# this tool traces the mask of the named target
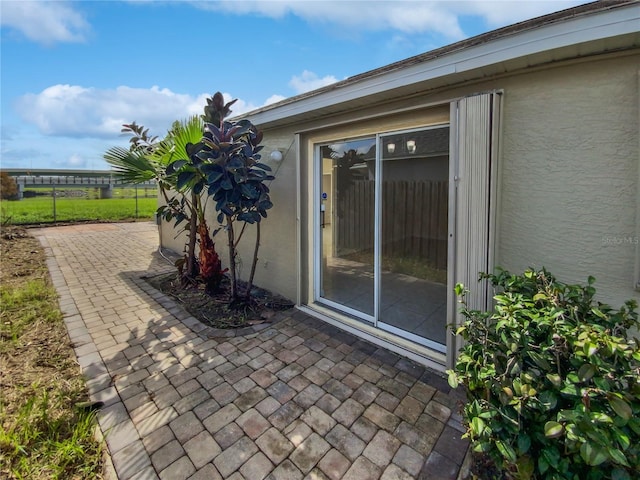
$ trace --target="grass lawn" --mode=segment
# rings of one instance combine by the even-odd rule
[[[427,259],[416,257],[395,255],[397,256],[383,255],[381,267],[383,271],[403,274],[429,281],[446,285],[447,281],[447,269],[439,269],[429,263]],[[372,250],[356,252],[340,256],[344,259],[373,266],[374,262],[374,256]]]
[[[76,403],[88,400],[84,381],[80,374],[57,302],[57,295],[50,283],[43,250],[35,239],[16,227],[4,227],[0,236],[0,473],[1,479],[70,479],[85,480],[102,478],[102,447],[94,437],[94,414],[76,407]]]
[[[56,198],[56,213],[54,221],[53,197],[36,197],[13,201],[4,200],[0,201],[0,224],[5,225],[35,224],[57,221],[118,221],[138,218],[143,219],[151,219],[157,208],[157,198],[137,198],[138,211],[136,216],[136,200],[131,198],[94,199],[78,198]]]

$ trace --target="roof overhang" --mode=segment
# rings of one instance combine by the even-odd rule
[[[340,82],[243,114],[262,128],[271,128],[338,113],[345,110],[363,107],[379,99],[389,100],[444,86],[561,60],[584,57],[606,52],[640,47],[640,1],[627,2],[596,2],[506,27],[368,72],[352,77]]]

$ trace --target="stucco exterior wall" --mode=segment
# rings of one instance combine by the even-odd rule
[[[254,283],[264,288],[271,289],[275,292],[295,301],[297,286],[297,267],[295,255],[296,247],[296,162],[294,144],[295,132],[286,130],[269,134],[263,143],[262,162],[268,164],[272,169],[276,179],[270,183],[270,195],[275,207],[268,211],[268,218],[262,220],[261,231],[261,245]],[[173,221],[167,222],[163,220],[160,228],[161,246],[181,255],[186,251],[187,234],[182,227],[187,226],[184,222],[175,230]],[[247,280],[250,272],[255,244],[255,226],[248,225],[239,245],[238,253],[239,279]],[[214,238],[216,249],[222,260],[223,268],[228,267],[228,249],[226,233],[222,230]],[[211,232],[219,227],[213,202],[209,201],[206,210],[206,219]],[[271,161],[268,154],[277,149],[283,153],[283,159],[279,162]],[[164,198],[159,194],[159,205],[165,204]]]
[[[160,245],[164,248],[168,249],[178,254],[183,254],[185,250],[185,246],[187,241],[187,235],[181,227],[185,225],[183,222],[176,230],[174,227],[174,221],[168,222],[160,219],[159,235],[160,237]],[[158,205],[161,206],[166,205],[165,198],[160,191],[158,194]],[[169,192],[169,198],[171,198],[171,194]]]
[[[579,63],[516,76],[499,82],[504,90],[500,199],[497,264],[516,272],[530,266],[545,267],[564,281],[584,283],[589,275],[596,276],[599,298],[616,306],[631,298],[640,299],[640,294],[635,289],[634,269],[636,262],[639,161],[638,60],[637,56]]]
[[[255,283],[295,300],[300,285],[303,303],[309,296],[306,279],[312,253],[307,247],[312,237],[305,201],[313,184],[310,177],[311,147],[313,143],[445,121],[449,101],[472,93],[497,89],[504,91],[502,120],[496,264],[518,273],[529,266],[546,268],[565,282],[585,282],[589,275],[595,276],[599,299],[617,307],[630,298],[640,299],[640,293],[635,289],[639,232],[638,221],[640,200],[639,75],[640,53],[633,53],[605,55],[459,84],[454,87],[427,92],[386,105],[377,105],[345,115],[264,131],[264,160],[274,148],[284,152],[284,159],[278,163],[267,161],[274,168],[276,179],[270,185],[274,206],[262,225],[262,240]],[[248,277],[254,238],[254,227],[249,226],[241,245],[241,278]],[[441,106],[364,121],[356,120],[385,111],[432,103]],[[166,226],[163,230],[163,243],[178,251],[182,250],[183,240],[173,240],[174,235]],[[295,132],[307,132],[300,136],[301,158],[297,158]],[[225,254],[224,241],[220,235],[216,240],[219,252]],[[325,127],[344,120],[353,120],[353,125]],[[301,182],[301,198],[297,198],[296,183]],[[215,226],[214,214],[211,210],[208,220]],[[303,215],[298,224],[298,201]],[[303,275],[298,279],[300,257]]]
[[[254,283],[262,287],[271,290],[295,302],[297,291],[297,267],[296,252],[297,248],[296,195],[296,167],[295,136],[293,130],[274,132],[266,132],[263,143],[262,160],[270,166],[276,178],[269,185],[273,208],[267,211],[268,217],[261,222],[261,244]],[[241,263],[240,278],[246,280],[250,274],[251,264],[255,242],[255,226],[249,225],[240,245],[239,256]],[[269,159],[269,155],[275,148],[283,152],[283,158],[279,163]]]

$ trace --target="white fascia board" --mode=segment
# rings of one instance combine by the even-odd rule
[[[458,61],[456,71],[461,72],[542,52],[596,40],[633,33],[637,33],[640,29],[640,4],[636,4],[630,13],[626,8],[606,13],[615,14],[618,18],[603,23],[604,19],[597,16],[573,19],[568,21],[523,32],[514,36],[514,38],[502,38],[488,44],[477,47],[479,51],[469,58],[465,60]],[[622,15],[632,13],[632,16]]]
[[[507,35],[485,43],[460,50],[429,60],[368,78],[281,106],[259,112],[248,114],[254,123],[261,125],[341,103],[392,90],[397,88],[479,68],[551,50],[601,39],[635,33],[640,30],[640,3],[626,7],[598,12],[594,14],[581,16]]]

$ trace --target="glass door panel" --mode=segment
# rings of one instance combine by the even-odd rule
[[[425,129],[398,132],[319,146],[318,187],[318,242],[316,300],[395,334],[442,352],[446,351],[449,186],[449,126],[439,126]]]
[[[379,326],[442,351],[446,343],[448,230],[449,154],[449,127],[438,127],[424,130],[398,133],[381,137],[381,181],[380,242],[380,301]]]
[[[373,260],[375,221],[375,174],[376,142],[375,138],[368,138],[320,146],[321,168],[320,233],[321,256],[319,300],[341,308],[352,314],[372,321],[374,313],[374,265]]]

